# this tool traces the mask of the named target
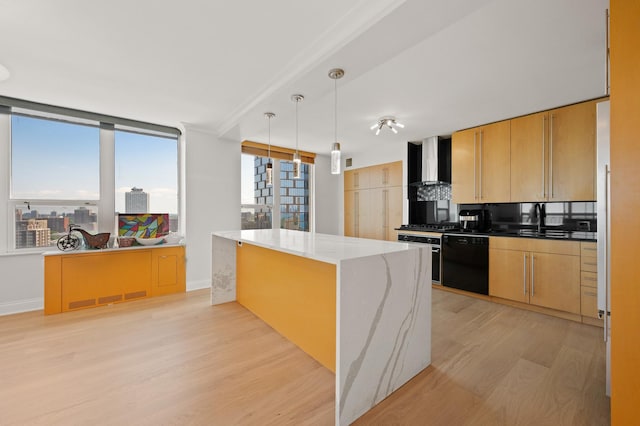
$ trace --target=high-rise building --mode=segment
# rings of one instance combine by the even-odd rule
[[[149,213],[149,194],[144,192],[142,188],[133,187],[130,191],[125,193],[125,213]]]
[[[51,242],[51,232],[47,224],[47,220],[28,219],[26,220],[16,221],[16,248],[43,247],[49,246]]]
[[[293,163],[288,161],[280,161],[280,214],[281,228],[309,231],[309,165],[305,163],[301,164],[301,179],[293,179]],[[256,156],[254,162],[254,196],[256,204],[262,205],[264,204],[273,205],[273,187],[266,187],[266,166],[268,158]],[[258,222],[260,213],[256,213],[255,221]]]

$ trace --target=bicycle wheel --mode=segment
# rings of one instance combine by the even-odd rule
[[[80,241],[78,237],[74,235],[68,234],[59,238],[57,242],[57,246],[59,250],[64,251],[68,251],[77,249],[80,245]]]

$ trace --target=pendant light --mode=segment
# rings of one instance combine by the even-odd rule
[[[298,149],[298,134],[299,130],[298,123],[298,103],[304,100],[304,96],[300,94],[295,94],[291,96],[292,101],[295,102],[296,106],[295,116],[296,120],[295,134],[296,142],[296,148],[295,152],[293,156],[293,179],[301,179],[301,158]]]
[[[341,160],[340,145],[338,142],[337,133],[337,119],[338,115],[337,108],[338,104],[337,91],[337,80],[344,76],[344,70],[339,68],[334,68],[329,71],[329,77],[334,80],[334,142],[332,146],[331,155],[331,174],[340,174],[340,164]]]
[[[268,161],[266,167],[266,186],[270,188],[273,184],[273,168],[272,161],[270,155],[270,144],[271,146],[270,137],[271,127],[270,122],[271,124],[271,119],[275,117],[275,113],[267,112],[263,114],[269,120],[268,131]]]

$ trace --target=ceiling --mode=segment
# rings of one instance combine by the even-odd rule
[[[338,81],[338,138],[347,154],[396,145],[481,124],[601,96],[605,90],[605,12],[609,0],[295,0],[180,1],[156,0],[89,2],[82,0],[34,0],[28,1],[0,0],[0,61],[11,73],[10,79],[0,82],[0,95],[179,127],[192,127],[231,140],[267,141],[266,111],[276,112],[271,131],[272,144],[295,147],[295,105],[289,98],[294,93],[304,94],[305,100],[299,105],[300,149],[327,154],[334,139],[334,82],[327,75],[330,68],[343,67],[346,75]],[[369,127],[382,115],[396,116],[406,127],[397,135],[383,130],[377,138]]]

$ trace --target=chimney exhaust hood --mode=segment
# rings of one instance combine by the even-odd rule
[[[451,137],[433,136],[418,142],[409,142],[408,161],[409,159],[409,184],[417,186],[440,184],[451,184]]]

